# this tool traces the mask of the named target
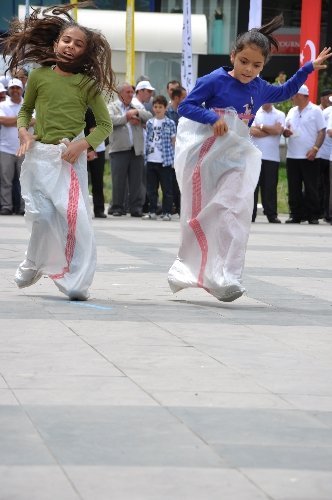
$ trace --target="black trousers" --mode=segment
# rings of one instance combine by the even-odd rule
[[[103,189],[104,187],[104,173],[105,155],[105,151],[100,151],[102,152],[97,152],[97,157],[93,160],[87,162],[89,177],[91,183],[92,191],[93,202],[94,212],[95,215],[99,213],[104,213],[104,193]]]
[[[144,167],[144,159],[143,155],[136,156],[133,147],[129,150],[116,152],[110,154],[110,159],[112,182],[112,210],[117,211],[124,212],[125,208],[127,192],[129,187],[129,209],[131,214],[141,213],[145,198],[145,190],[143,185]]]
[[[147,189],[150,206],[150,213],[156,213],[157,208],[158,196],[157,196],[159,184],[160,183],[162,194],[162,212],[170,214],[172,213],[173,196],[172,191],[172,181],[173,183],[172,172],[173,168],[169,165],[164,167],[161,163],[147,162]]]
[[[181,204],[181,195],[176,176],[176,173],[174,168],[172,168],[172,183],[173,199],[173,203],[176,214],[177,212],[180,216]]]
[[[254,206],[252,218],[255,219],[257,214],[257,206],[259,191],[260,190],[263,209],[264,213],[269,220],[277,217],[277,191],[279,168],[279,162],[262,159],[261,171],[258,183],[254,193]]]
[[[287,158],[286,166],[287,168],[288,194],[288,199],[291,218],[292,217],[297,220],[305,220],[318,219],[320,214],[318,190],[319,172],[319,160],[310,161],[306,159],[295,159]]]
[[[329,160],[320,158],[319,161],[319,181],[318,190],[320,206],[320,216],[327,219],[330,219],[329,212],[330,185],[330,164]]]

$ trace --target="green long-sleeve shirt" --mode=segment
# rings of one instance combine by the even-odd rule
[[[48,144],[58,144],[60,140],[64,138],[73,139],[85,129],[85,114],[88,106],[93,110],[97,126],[85,139],[95,149],[112,131],[112,123],[104,99],[102,95],[93,96],[93,92],[88,94],[90,82],[83,87],[79,85],[85,77],[81,74],[76,74],[69,76],[64,76],[57,73],[50,67],[41,67],[30,72],[28,83],[24,97],[24,102],[19,113],[17,123],[18,128],[23,127],[28,127],[35,108],[36,112],[35,132],[38,141]]]

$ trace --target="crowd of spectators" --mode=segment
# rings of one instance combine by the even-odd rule
[[[171,220],[174,214],[180,215],[181,198],[173,166],[174,148],[179,117],[178,106],[186,96],[186,91],[178,80],[172,80],[165,84],[165,95],[158,95],[149,78],[143,74],[133,87],[128,81],[119,84],[116,99],[107,105],[113,122],[113,131],[109,139],[94,151],[88,153],[87,163],[92,194],[93,210],[95,218],[119,217],[128,214],[148,220]],[[263,212],[270,223],[279,223],[277,191],[280,165],[280,137],[286,137],[286,170],[288,189],[289,217],[286,224],[306,222],[317,225],[321,219],[332,224],[332,89],[326,88],[321,91],[319,105],[310,102],[308,86],[303,85],[296,95],[281,108],[270,103],[265,105],[259,110],[251,127],[252,141],[262,153],[261,173],[255,193],[252,223],[256,220],[258,204],[261,200]],[[19,174],[23,159],[16,156],[18,145],[16,118],[24,98],[24,90],[28,82],[28,73],[25,68],[19,68],[11,78],[0,76],[0,215],[24,214],[24,202],[20,194]],[[92,111],[88,110],[86,116],[86,134],[96,126]],[[104,199],[104,182],[112,186],[110,199]],[[287,77],[284,72],[280,72],[275,81],[276,85],[282,84]],[[109,158],[111,179],[105,178],[104,168]]]

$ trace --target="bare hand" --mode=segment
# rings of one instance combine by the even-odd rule
[[[92,161],[96,159],[98,157],[96,152],[94,151],[88,151],[87,154],[87,159],[88,161]]]
[[[24,127],[21,127],[18,132],[20,143],[19,149],[18,150],[16,154],[18,156],[23,156],[31,147],[37,138],[37,135],[33,135],[28,132]]]
[[[255,126],[251,126],[253,127],[250,127],[250,134],[254,137],[262,137],[266,135],[266,134],[261,131],[259,127]]]
[[[315,70],[326,69],[328,65],[324,64],[323,64],[326,60],[332,56],[331,47],[325,47],[318,56],[312,63]]]
[[[307,152],[306,156],[307,160],[312,161],[314,161],[316,159],[316,155],[317,153],[316,149],[312,148]]]
[[[61,159],[71,164],[72,165],[77,161],[82,152],[87,150],[90,146],[88,142],[84,139],[79,139],[81,140],[73,141],[68,143],[67,148],[64,152],[61,157]]]
[[[213,129],[215,137],[216,136],[222,136],[226,133],[228,132],[228,127],[225,121],[221,118],[220,119],[216,121],[213,125]]]
[[[130,109],[126,112],[126,117],[128,122],[129,121],[134,117],[137,119],[139,119],[139,115],[137,109]]]
[[[286,128],[283,131],[283,136],[287,138],[291,136],[292,134],[293,136],[293,132],[290,129]]]

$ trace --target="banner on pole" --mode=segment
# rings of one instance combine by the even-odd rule
[[[320,34],[321,16],[322,4],[321,0],[315,0],[315,8],[313,8],[312,0],[302,0],[301,20],[300,41],[300,66],[309,61],[315,60],[320,51]],[[314,71],[309,76],[306,83],[309,89],[310,100],[315,103],[317,102],[318,86],[318,71]]]
[[[188,94],[192,89],[194,85],[193,80],[192,48],[191,21],[191,0],[183,0],[183,20],[182,43],[182,51],[181,74],[181,80],[182,86],[187,90]]]
[[[126,81],[132,85],[136,84],[135,83],[135,37],[134,22],[135,4],[135,0],[127,0],[126,17]]]
[[[77,22],[77,6],[78,0],[71,0],[70,3],[75,5],[75,7],[73,9],[73,17],[76,22]]]
[[[253,28],[260,28],[262,24],[262,0],[250,0],[249,17],[248,30],[252,29]]]
[[[26,18],[29,17],[30,5],[30,0],[25,0],[25,16]]]

